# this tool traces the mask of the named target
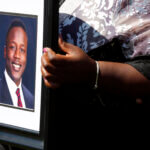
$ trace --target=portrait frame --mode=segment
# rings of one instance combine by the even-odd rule
[[[34,23],[30,26],[37,25],[34,33],[34,47],[35,51],[34,55],[35,59],[32,60],[35,61],[34,71],[34,87],[32,87],[34,94],[34,101],[36,101],[34,105],[34,109],[21,109],[10,105],[0,104],[0,110],[5,109],[10,111],[9,115],[16,111],[20,114],[24,112],[23,114],[24,118],[27,118],[33,115],[30,119],[24,119],[25,120],[24,124],[28,124],[29,125],[18,124],[14,124],[8,120],[12,120],[6,116],[6,120],[5,122],[1,116],[0,119],[0,143],[9,144],[18,147],[30,149],[47,149],[50,147],[54,147],[55,140],[54,135],[55,137],[54,121],[55,111],[55,107],[53,93],[50,89],[46,88],[43,82],[41,73],[40,69],[42,52],[43,47],[49,47],[56,48],[57,46],[58,35],[55,33],[58,33],[58,29],[56,28],[58,25],[58,13],[59,1],[49,0],[22,0],[24,1],[14,0],[13,2],[10,0],[6,0],[0,7],[0,18],[4,18],[5,21],[8,18],[9,22],[11,18],[24,18],[28,20],[29,24],[33,21]],[[50,138],[52,142],[48,142],[48,138]],[[30,115],[25,116],[26,113]],[[29,121],[33,119],[32,123]],[[11,7],[7,5],[9,3]],[[28,5],[30,7],[24,7]],[[19,120],[15,122],[19,122]]]

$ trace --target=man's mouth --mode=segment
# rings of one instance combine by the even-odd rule
[[[13,67],[15,71],[19,71],[21,67],[21,65],[14,63],[12,63]]]

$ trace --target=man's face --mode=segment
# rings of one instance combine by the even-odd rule
[[[7,72],[11,78],[16,84],[17,85],[19,85],[20,81],[21,78],[26,66],[27,48],[27,36],[24,30],[20,27],[13,27],[10,31],[7,37],[6,46],[4,49],[4,57],[6,60],[6,68]]]

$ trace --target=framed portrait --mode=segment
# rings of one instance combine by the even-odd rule
[[[43,47],[47,46],[54,47],[57,45],[57,35],[58,9],[58,2],[54,2],[54,0],[6,0],[0,3],[0,51],[1,49],[0,58],[1,60],[0,67],[0,127],[2,130],[0,132],[0,141],[2,141],[18,145],[23,145],[26,147],[31,147],[41,149],[43,149],[44,141],[45,137],[44,133],[46,132],[47,128],[48,121],[46,118],[51,115],[47,114],[49,108],[53,108],[53,106],[50,106],[52,100],[49,95],[49,89],[46,89],[42,81],[42,77],[40,68],[41,66],[41,59]],[[22,142],[23,143],[19,143],[20,139],[22,139]],[[27,140],[24,142],[23,138]],[[31,145],[31,140],[33,142]],[[28,143],[28,139],[30,142]]]

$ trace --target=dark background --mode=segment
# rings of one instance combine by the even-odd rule
[[[23,75],[23,83],[31,92],[34,96],[35,84],[35,80],[36,56],[36,50],[37,32],[37,17],[35,16],[28,16],[17,14],[0,14],[0,78],[1,78],[5,69],[4,49],[5,42],[7,30],[8,30],[9,26],[14,19],[20,19],[25,24],[28,37],[28,41],[27,58],[27,65],[25,71]]]

